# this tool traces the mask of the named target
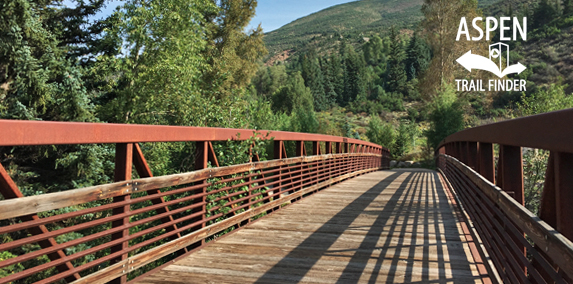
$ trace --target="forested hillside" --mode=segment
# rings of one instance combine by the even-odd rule
[[[301,18],[294,21],[274,31],[265,34],[265,42],[271,56],[286,50],[306,50],[306,46],[310,44],[330,48],[335,41],[344,38],[352,44],[362,42],[367,38],[375,34],[386,34],[390,27],[394,26],[399,29],[406,29],[413,30],[423,18],[421,10],[424,0],[360,0],[334,6]],[[496,0],[479,0],[479,7],[493,7]]]

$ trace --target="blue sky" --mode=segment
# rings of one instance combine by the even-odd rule
[[[355,0],[258,0],[258,5],[256,11],[256,15],[253,19],[247,29],[255,28],[260,24],[261,24],[265,33],[276,29],[297,19],[331,6],[354,1]],[[123,1],[115,0],[111,0],[106,4],[106,8],[96,16],[98,18],[106,16],[111,14],[117,6],[123,4]],[[72,1],[70,0],[64,0],[64,5],[71,5]]]

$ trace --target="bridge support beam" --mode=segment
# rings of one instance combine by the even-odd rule
[[[132,180],[133,161],[133,143],[116,143],[115,164],[114,182]],[[111,254],[127,250],[129,246],[129,229],[125,229],[117,233],[111,235],[112,240],[126,239],[122,243],[111,247]],[[112,228],[128,225],[130,221],[130,217],[126,217],[112,222]],[[112,210],[113,215],[117,215],[127,213],[130,211],[130,205],[125,205],[123,206]],[[118,196],[113,198],[113,202],[119,202],[126,201],[131,199],[131,193],[123,196]],[[127,274],[124,275],[111,281],[112,284],[125,283],[127,282]],[[115,258],[110,261],[111,265],[123,260],[127,259],[128,255],[127,253],[123,253],[120,257]]]

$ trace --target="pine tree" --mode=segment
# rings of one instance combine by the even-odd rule
[[[407,56],[405,63],[405,68],[407,72],[408,80],[414,79],[421,75],[427,68],[431,59],[431,51],[428,45],[415,33],[411,38],[406,52]]]
[[[344,91],[342,97],[342,105],[345,106],[349,103],[355,101],[366,100],[366,93],[365,66],[364,57],[356,52],[352,46],[346,45],[343,52],[344,82]]]
[[[42,6],[30,1],[22,0],[5,0],[0,5],[0,31],[0,96],[0,118],[20,119],[78,121],[94,121],[93,105],[89,98],[83,82],[81,69],[71,60],[66,59],[67,47],[58,40],[54,31],[44,22],[41,15],[45,12]]]
[[[568,16],[573,14],[573,0],[564,0],[563,3],[563,15]]]
[[[390,48],[388,67],[388,73],[386,82],[387,86],[387,90],[391,92],[395,92],[404,93],[407,79],[404,63],[404,51],[402,42],[398,33],[394,27],[392,27],[390,35],[392,42]]]
[[[324,89],[325,81],[318,60],[314,51],[311,51],[306,54],[302,55],[300,59],[300,63],[302,71],[301,73],[304,80],[305,84],[311,91],[313,95],[314,99],[314,108],[318,111],[322,111],[330,108],[330,103],[327,101],[325,87]]]
[[[541,0],[536,7],[533,12],[533,28],[541,28],[548,23],[555,17],[558,12],[555,7],[555,6],[550,3],[549,0]]]
[[[343,96],[344,90],[344,77],[345,71],[339,53],[333,52],[330,57],[328,61],[328,72],[330,75],[330,81],[332,85],[332,89],[336,95],[335,100],[338,104],[342,106],[344,102]]]

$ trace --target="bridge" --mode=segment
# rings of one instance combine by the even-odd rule
[[[568,123],[573,117],[573,109],[557,112],[506,121],[465,130],[447,137],[436,152],[436,170],[414,169],[389,169],[391,153],[379,145],[359,140],[325,135],[253,130],[192,127],[0,120],[0,147],[41,147],[47,145],[115,144],[115,182],[26,197],[11,177],[7,165],[0,165],[0,233],[3,239],[0,249],[0,283],[381,283],[573,283],[573,143],[573,133]],[[149,144],[182,142],[192,146],[195,171],[154,177],[144,155]],[[525,208],[523,153],[530,148],[550,151],[545,179],[534,183],[544,183],[539,217]],[[250,160],[244,164],[219,166],[217,145],[243,143]],[[273,159],[264,160],[255,144],[267,144]]]

